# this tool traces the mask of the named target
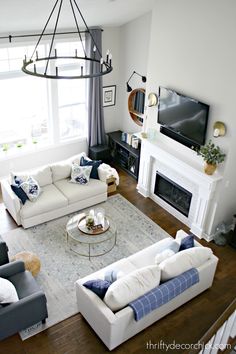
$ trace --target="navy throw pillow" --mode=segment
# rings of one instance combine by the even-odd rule
[[[86,288],[91,290],[92,291],[102,299],[103,299],[108,289],[111,284],[111,282],[104,280],[98,279],[94,279],[96,280],[90,280],[83,284]]]
[[[25,203],[28,199],[28,197],[24,191],[20,186],[15,185],[11,185],[11,188],[13,191],[21,201],[24,206]]]
[[[181,251],[194,247],[194,238],[193,234],[191,234],[181,240],[181,242],[180,246],[179,251]]]
[[[90,160],[92,161],[85,159],[83,156],[80,161],[80,165],[83,166],[92,166],[92,170],[90,176],[90,178],[97,179],[99,179],[98,172],[98,168],[102,163],[102,161],[100,160]]]

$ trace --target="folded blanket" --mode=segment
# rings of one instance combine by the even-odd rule
[[[99,178],[101,181],[106,182],[106,179],[110,177],[115,177],[116,179],[115,183],[117,184],[115,185],[119,185],[119,177],[118,173],[114,167],[113,169],[110,165],[103,163],[98,167],[98,172]]]
[[[179,295],[187,289],[195,284],[199,282],[199,274],[196,268],[193,268],[168,281],[153,289],[144,295],[135,300],[128,305],[133,309],[134,313],[135,320],[138,321],[148,314],[152,311],[167,303],[175,297]]]

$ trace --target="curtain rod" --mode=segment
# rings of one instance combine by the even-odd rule
[[[8,39],[11,44],[12,40],[12,39],[17,38],[23,38],[39,36],[42,34],[23,34],[21,35],[13,35],[5,36],[1,36],[0,39]],[[78,34],[78,32],[70,31],[68,32],[60,32],[56,33],[56,35],[60,35],[73,34]],[[45,33],[44,36],[48,36],[53,35],[53,33]],[[80,31],[80,33],[86,33],[89,31],[85,30],[84,31]],[[103,29],[100,30],[103,31]]]

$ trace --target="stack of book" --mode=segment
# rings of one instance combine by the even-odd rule
[[[123,132],[121,138],[121,140],[134,148],[137,149],[139,145],[139,140],[137,136],[133,135],[133,133],[129,133]]]
[[[140,113],[143,114],[144,112],[145,97],[145,93],[141,91],[137,91],[136,96],[135,94],[134,105],[134,109],[135,111]]]

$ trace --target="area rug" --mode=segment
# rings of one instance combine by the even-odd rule
[[[95,207],[102,207],[105,211],[115,222],[117,226],[117,244],[110,252],[102,256],[89,259],[71,252],[68,248],[65,239],[66,234],[65,227],[68,221],[75,213],[31,228],[26,230],[19,228],[4,234],[3,237],[7,243],[9,248],[10,256],[22,251],[30,251],[36,253],[39,257],[41,261],[41,270],[37,277],[37,281],[41,286],[47,297],[49,317],[44,325],[40,323],[25,330],[20,332],[22,340],[26,339],[63,320],[77,313],[75,289],[74,283],[78,279],[104,267],[122,258],[130,255],[164,238],[169,236],[166,232],[140,211],[122,196],[118,194],[108,198],[106,202],[100,204]]]

